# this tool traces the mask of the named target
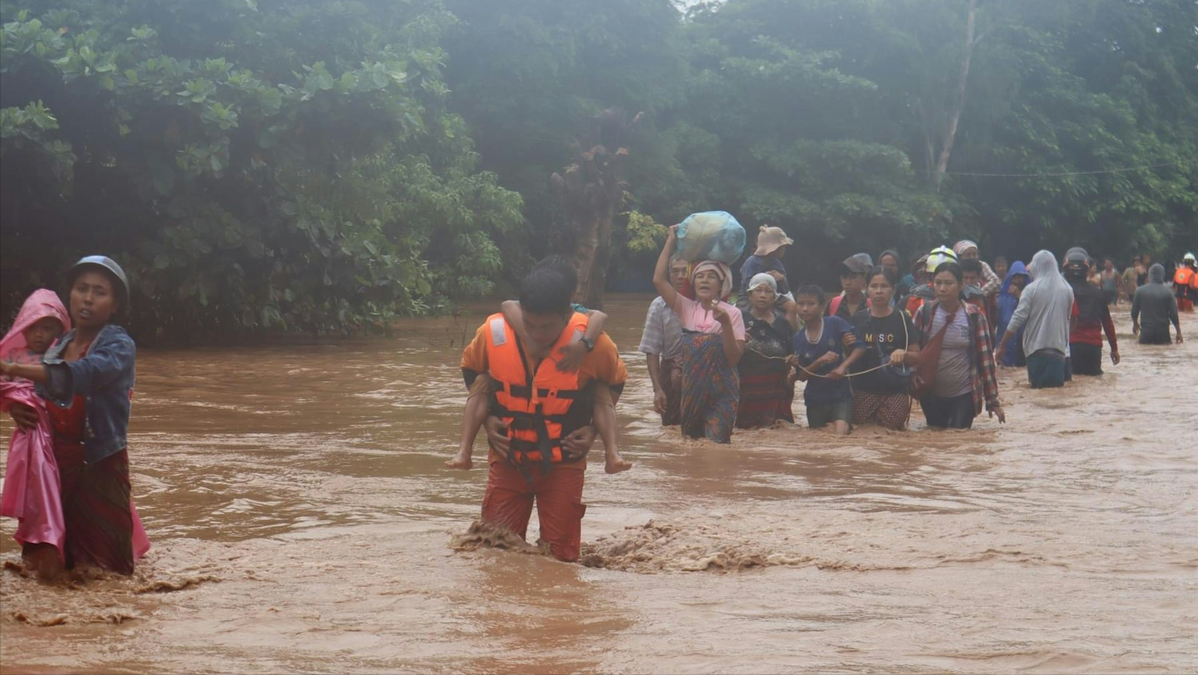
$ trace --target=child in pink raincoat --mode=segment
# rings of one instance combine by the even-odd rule
[[[0,409],[6,411],[15,403],[26,405],[37,412],[39,421],[35,428],[15,430],[10,444],[3,492],[0,496],[0,515],[16,518],[19,523],[14,537],[23,547],[23,557],[38,570],[40,576],[48,576],[62,564],[65,530],[60,494],[58,469],[54,456],[50,424],[43,401],[35,392],[33,382],[22,378],[2,377],[0,381]],[[38,364],[46,350],[71,326],[67,311],[53,290],[41,289],[31,294],[22,307],[13,326],[0,343],[0,359],[11,363]]]

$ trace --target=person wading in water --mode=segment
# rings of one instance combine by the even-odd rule
[[[692,265],[690,280],[696,299],[692,300],[679,293],[672,285],[669,276],[670,260],[676,249],[678,225],[671,227],[654,271],[653,283],[666,303],[678,315],[682,328],[682,392],[680,408],[680,423],[682,435],[693,438],[705,438],[720,443],[730,443],[739,403],[739,383],[737,366],[744,352],[745,328],[741,311],[725,301],[732,289],[732,273],[726,263],[710,260],[698,261]]]
[[[1066,355],[1074,296],[1073,290],[1060,273],[1056,257],[1049,251],[1041,250],[1033,258],[1028,268],[1032,281],[1022,292],[1017,306],[999,342],[995,357],[1001,363],[1008,344],[1021,328],[1025,328],[1022,342],[1026,356],[1029,383],[1032,388],[1062,387],[1066,379]]]
[[[461,368],[468,389],[485,373],[493,383],[490,417],[486,425],[490,445],[488,481],[482,507],[482,522],[500,526],[524,538],[535,500],[543,539],[557,559],[571,563],[579,558],[582,519],[587,508],[582,501],[586,454],[596,438],[592,423],[596,382],[608,385],[614,404],[621,394],[628,374],[613,342],[605,334],[599,336],[576,372],[557,369],[565,347],[586,333],[588,318],[570,308],[574,287],[559,268],[545,266],[534,269],[523,279],[519,299],[527,345],[517,337],[517,331],[498,313],[489,317],[463,352]]]
[[[793,385],[787,381],[791,370],[785,359],[792,354],[792,338],[795,331],[782,310],[777,307],[777,288],[774,276],[760,272],[747,283],[751,309],[744,316],[747,340],[744,353],[739,365],[740,398],[736,426],[747,429],[768,427],[780,420],[793,424]]]
[[[135,561],[148,551],[150,544],[132,505],[127,438],[135,374],[136,346],[125,330],[114,322],[127,310],[129,294],[126,274],[116,262],[104,256],[83,257],[71,270],[68,277],[70,314],[75,327],[52,346],[37,365],[0,363],[0,374],[34,381],[39,395],[51,403],[46,408],[53,432],[53,451],[59,474],[63,521],[65,526],[64,561],[67,570],[79,565],[93,565],[125,575],[133,574]],[[38,414],[27,405],[13,404],[9,410],[15,422],[25,429],[38,424]]]
[[[985,407],[992,418],[996,416],[1001,424],[1007,420],[1000,402],[990,330],[983,312],[961,300],[963,274],[957,262],[944,262],[937,266],[934,276],[936,300],[923,306],[914,318],[915,325],[923,339],[915,387],[920,393],[920,401],[928,426],[932,428],[969,429]]]
[[[680,424],[680,407],[682,387],[681,357],[682,349],[682,325],[677,315],[663,297],[657,296],[649,307],[639,349],[647,357],[647,366],[654,392],[654,409],[661,417],[663,427]],[[669,262],[669,282],[677,292],[687,280],[690,266],[686,260],[674,257]]]
[[[852,382],[854,402],[852,424],[857,425],[876,424],[892,430],[902,430],[906,428],[912,405],[908,367],[918,365],[921,337],[912,320],[903,309],[895,309],[892,304],[896,283],[895,272],[890,268],[878,266],[865,276],[869,307],[855,314],[853,323],[866,348],[865,356],[853,370],[854,378]]]

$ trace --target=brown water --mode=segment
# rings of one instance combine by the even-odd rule
[[[466,530],[479,511],[486,469],[455,473],[441,467],[455,444],[464,394],[457,365],[461,341],[482,319],[410,321],[396,340],[344,345],[146,352],[141,355],[130,452],[136,500],[155,547],[132,580],[103,576],[58,586],[44,586],[10,569],[0,572],[0,667],[6,672],[747,672],[844,671],[963,672],[1195,672],[1198,668],[1198,452],[1195,448],[1198,347],[1152,348],[1136,346],[1120,310],[1124,363],[1104,376],[1054,391],[1032,391],[1015,371],[1000,376],[1010,422],[1004,429],[984,417],[972,432],[928,432],[916,413],[912,433],[859,430],[846,440],[803,428],[738,433],[731,448],[683,440],[656,422],[643,358],[634,352],[647,297],[611,302],[612,331],[634,375],[619,411],[626,457],[637,463],[631,472],[607,477],[593,452],[584,524],[585,566],[505,550],[452,551],[450,537]],[[17,563],[13,520],[3,520],[2,560]],[[1198,337],[1198,321],[1189,316],[1185,331]]]

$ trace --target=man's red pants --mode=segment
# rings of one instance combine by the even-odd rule
[[[573,562],[578,560],[581,540],[581,522],[587,507],[581,502],[585,471],[585,461],[565,464],[554,464],[548,473],[543,473],[540,464],[531,464],[527,468],[532,480],[528,481],[520,470],[503,460],[489,462],[488,481],[482,507],[482,521],[502,526],[525,538],[535,498],[541,531],[541,539],[548,543],[554,556],[561,561]]]

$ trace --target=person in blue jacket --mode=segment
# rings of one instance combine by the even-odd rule
[[[997,297],[997,303],[998,313],[996,325],[996,335],[1000,337],[1004,334],[1018,304],[1021,292],[1030,280],[1030,276],[1023,261],[1015,261],[1009,268]],[[1002,361],[999,365],[1006,367],[1026,367],[1026,362],[1022,347],[1022,329],[1014,338],[1015,347],[1004,353]]]
[[[134,561],[149,549],[149,542],[132,506],[127,437],[135,375],[136,347],[130,336],[116,321],[128,310],[129,282],[120,265],[105,256],[89,256],[80,260],[68,273],[69,309],[74,327],[46,352],[40,364],[3,364],[3,374],[33,380],[40,395],[52,404],[47,406],[53,432],[54,453],[59,472],[66,537],[64,565],[68,570],[80,564],[93,565],[127,575],[134,571]],[[32,408],[14,406],[10,413],[18,425],[29,426]]]

